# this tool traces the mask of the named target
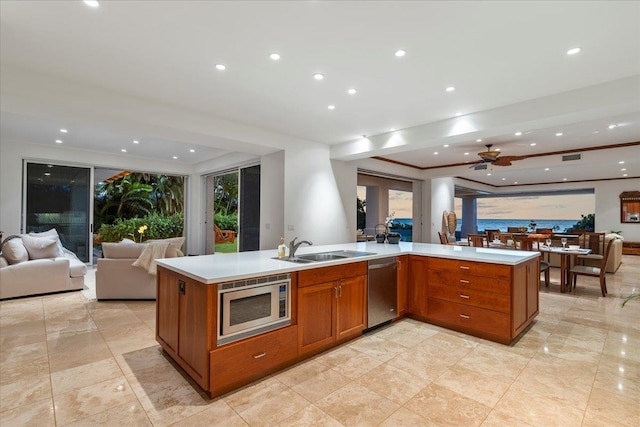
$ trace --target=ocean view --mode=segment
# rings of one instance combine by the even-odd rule
[[[532,219],[477,219],[478,231],[481,231],[487,229],[497,229],[506,232],[508,227],[528,227]],[[572,227],[579,221],[579,219],[573,220],[562,220],[548,219],[542,220],[533,220],[536,224],[536,228],[551,228],[559,232],[563,232]],[[457,219],[457,231],[461,231],[461,219]]]

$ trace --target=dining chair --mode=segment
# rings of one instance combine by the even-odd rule
[[[502,243],[508,246],[512,246],[508,244],[510,240],[512,243],[514,246],[513,233],[500,233],[499,232],[498,237],[501,242]]]
[[[510,233],[520,233],[522,229],[521,227],[507,227],[507,232]]]
[[[569,272],[569,286],[573,282],[573,287],[575,290],[578,275],[582,275],[595,277],[599,277],[601,291],[604,298],[608,292],[606,285],[606,267],[607,261],[614,239],[611,239],[607,245],[603,257],[600,261],[600,267],[593,267],[581,265],[574,265]]]
[[[549,235],[553,234],[553,229],[551,228],[536,228],[535,233],[538,234],[545,234]]]
[[[445,234],[441,232],[438,232],[439,239],[441,244],[445,244],[445,245],[449,243],[447,238]]]
[[[484,231],[486,235],[487,241],[490,242],[494,240],[494,238],[502,231],[499,229],[485,229]]]
[[[482,234],[468,234],[467,237],[469,245],[469,246],[478,247],[487,247],[489,242],[485,243],[485,240],[486,236]]]
[[[605,243],[605,232],[584,232],[579,240],[583,242],[583,247],[591,249],[591,253],[586,255],[578,255],[577,259],[583,266],[586,260],[602,260],[604,255]]]
[[[524,237],[520,237],[520,242],[519,249],[525,251],[535,251],[538,249],[534,249],[534,242],[538,242],[539,245],[538,239]],[[550,265],[547,261],[543,261],[541,256],[540,265],[540,273],[544,273],[545,287],[548,287],[550,282]]]

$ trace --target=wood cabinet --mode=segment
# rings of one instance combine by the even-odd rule
[[[408,255],[402,255],[397,258],[397,318],[403,317],[407,311],[408,292],[409,270],[409,259]]]
[[[503,343],[508,343],[520,333],[533,319],[538,311],[539,262],[538,258],[515,266],[435,258],[429,258],[428,285],[428,307],[427,320],[432,323],[473,335]]]
[[[428,264],[429,258],[421,256],[410,255],[408,260],[409,268],[408,304],[407,311],[415,317],[425,320],[428,313],[428,289],[427,284]]]
[[[166,352],[204,389],[208,389],[209,375],[209,350],[213,345],[213,336],[211,326],[216,324],[213,313],[213,297],[211,289],[206,285],[159,266],[157,282],[156,338]]]
[[[362,262],[333,267],[327,267],[299,272],[298,307],[298,346],[300,355],[306,355],[319,352],[341,342],[360,335],[366,326],[366,264]]]

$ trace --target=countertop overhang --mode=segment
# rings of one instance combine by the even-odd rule
[[[277,256],[277,249],[235,253],[218,253],[210,255],[190,256],[175,258],[165,258],[156,260],[157,264],[206,284],[226,282],[254,277],[288,273],[298,271],[363,261],[392,256],[414,255],[508,265],[516,265],[540,256],[540,252],[535,252],[422,243],[401,242],[397,244],[380,244],[372,242],[342,244],[302,247],[297,251],[297,255],[342,250],[368,252],[375,253],[371,255],[327,261],[314,262],[306,264],[299,264],[272,258]]]

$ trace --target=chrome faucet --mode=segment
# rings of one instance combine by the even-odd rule
[[[297,244],[296,241],[298,237],[295,237],[289,244],[289,258],[293,258],[295,257],[295,253],[300,245],[304,243],[308,244],[309,245],[313,245],[313,243],[309,241],[305,240],[299,241]]]

